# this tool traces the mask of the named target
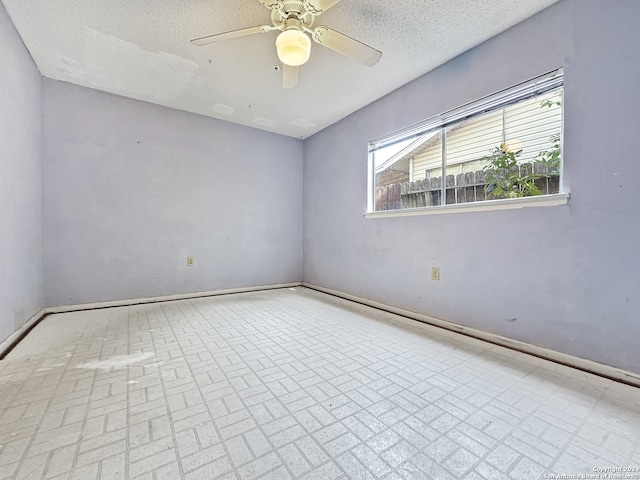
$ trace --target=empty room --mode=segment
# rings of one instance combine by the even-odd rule
[[[0,0],[0,480],[243,480],[558,479],[563,478],[640,479],[640,204],[635,180],[640,181],[640,3],[636,0],[490,0],[486,1],[248,0],[125,2]]]

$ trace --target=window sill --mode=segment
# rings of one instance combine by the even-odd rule
[[[462,204],[456,204],[430,207],[382,211],[378,212],[365,212],[363,216],[367,219],[423,215],[429,215],[463,213],[481,211],[486,211],[516,209],[530,207],[545,207],[565,205],[569,202],[570,193],[555,194],[513,199],[492,200]]]

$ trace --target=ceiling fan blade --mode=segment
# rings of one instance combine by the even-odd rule
[[[336,31],[324,26],[319,26],[311,30],[313,33],[312,37],[314,41],[341,54],[354,59],[366,65],[371,66],[375,65],[380,59],[382,52],[360,42]]]
[[[270,10],[276,10],[279,8],[279,4],[278,0],[258,0],[261,4]]]
[[[283,64],[283,73],[282,77],[283,83],[283,89],[291,89],[297,87],[298,83],[299,66],[290,66],[286,64]]]
[[[192,39],[191,42],[193,45],[200,46],[206,45],[224,40],[268,32],[274,29],[274,27],[267,25],[262,25],[260,26],[250,27],[226,32]]]
[[[305,0],[304,4],[308,11],[312,14],[317,16],[325,12],[330,8],[342,0]]]

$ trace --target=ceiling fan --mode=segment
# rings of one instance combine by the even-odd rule
[[[310,57],[311,42],[307,33],[311,34],[311,38],[317,43],[369,66],[375,65],[383,53],[371,47],[325,26],[311,27],[317,17],[342,0],[257,0],[265,7],[271,11],[271,17],[272,25],[260,25],[192,39],[191,44],[200,46],[234,38],[269,32],[275,30],[281,31],[276,40],[276,46],[278,57],[283,65],[283,88],[295,88],[298,84],[298,78],[299,66],[305,63]]]

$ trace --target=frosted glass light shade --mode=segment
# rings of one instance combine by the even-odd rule
[[[298,66],[307,62],[310,56],[311,44],[310,38],[302,32],[294,29],[290,29],[279,34],[276,40],[276,46],[278,57],[282,63],[292,66]]]

